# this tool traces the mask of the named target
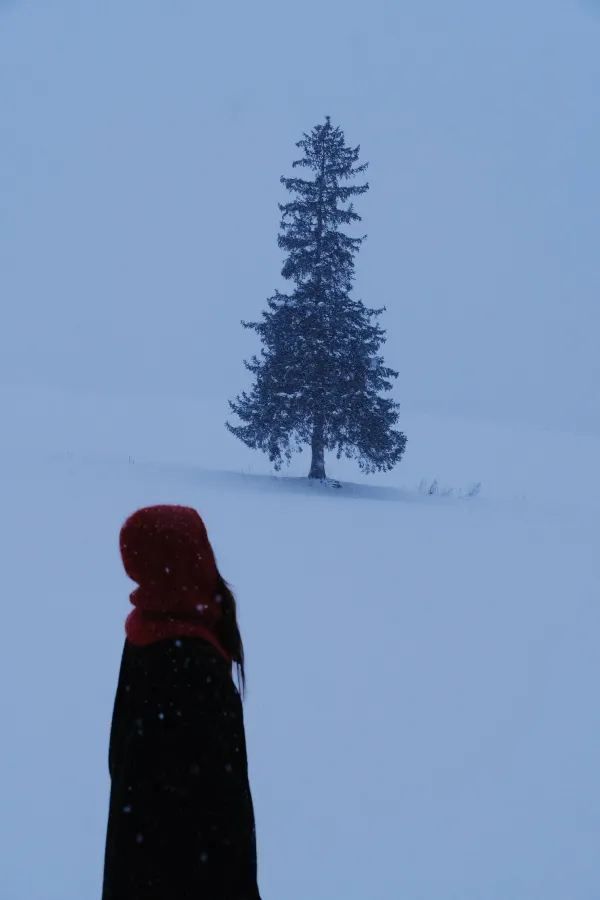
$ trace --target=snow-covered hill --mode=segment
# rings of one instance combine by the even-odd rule
[[[122,519],[139,504],[179,502],[195,505],[206,518],[224,574],[237,589],[249,663],[248,740],[259,833],[261,882],[265,900],[594,900],[600,896],[600,769],[598,518],[600,513],[599,441],[593,438],[524,432],[414,415],[402,418],[410,441],[405,463],[390,476],[360,481],[349,464],[333,464],[331,474],[354,483],[334,492],[294,478],[272,478],[267,465],[240,446],[222,429],[223,405],[203,406],[191,399],[116,397],[4,389],[1,393],[3,432],[1,464],[3,591],[1,834],[0,896],[9,900],[98,900],[108,793],[106,757],[109,723],[130,587],[117,558],[116,539]],[[422,477],[457,489],[482,480],[483,493],[476,501],[423,496],[416,489]]]

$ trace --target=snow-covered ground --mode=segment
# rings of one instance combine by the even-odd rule
[[[117,533],[124,516],[142,503],[179,502],[195,505],[205,517],[224,573],[238,593],[248,658],[247,730],[259,834],[261,884],[265,900],[596,900],[600,895],[600,710],[599,595],[600,440],[591,437],[532,432],[415,415],[402,418],[410,441],[405,462],[389,476],[361,480],[349,463],[331,464],[331,474],[354,483],[339,490],[317,488],[298,478],[272,478],[267,463],[248,452],[225,432],[222,400],[208,405],[192,398],[111,396],[4,388],[0,393],[3,429],[1,467],[3,590],[1,828],[0,896],[5,900],[98,900],[108,796],[107,741],[130,588],[117,554]],[[483,494],[474,500],[422,496],[416,489],[422,477],[459,489],[482,480]]]

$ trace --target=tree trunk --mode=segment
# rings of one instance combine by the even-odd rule
[[[326,480],[325,463],[325,447],[322,422],[317,421],[313,427],[312,442],[311,440],[312,456],[311,467],[309,477],[311,479]]]
[[[323,194],[325,178],[325,152],[321,143],[320,177],[318,179],[319,189],[317,211],[316,244],[316,263],[313,273],[315,290],[313,299],[316,305],[321,299],[321,272],[320,268],[321,258],[321,247],[323,232]],[[314,421],[311,444],[312,456],[309,478],[322,481],[326,479],[325,464],[324,425],[322,418],[317,414]],[[317,365],[317,371],[319,372],[321,365]]]

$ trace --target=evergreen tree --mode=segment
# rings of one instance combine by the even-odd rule
[[[230,406],[242,423],[227,428],[250,447],[266,452],[277,469],[304,445],[310,445],[313,453],[309,478],[325,479],[325,451],[332,450],[340,456],[355,457],[364,472],[390,470],[402,457],[407,439],[395,426],[399,417],[399,404],[381,394],[389,392],[398,373],[385,366],[380,352],[386,334],[376,321],[384,309],[370,309],[350,296],[354,279],[354,259],[364,238],[348,235],[342,228],[360,221],[351,199],[368,191],[369,185],[349,183],[366,169],[368,164],[357,165],[360,147],[348,148],[341,128],[332,126],[328,116],[324,125],[318,125],[297,144],[304,155],[292,165],[309,171],[313,178],[282,177],[282,182],[293,198],[279,207],[282,215],[278,245],[288,253],[281,274],[295,285],[292,294],[274,293],[260,321],[243,325],[257,332],[263,344],[261,354],[244,363],[255,379],[250,392],[242,392]]]

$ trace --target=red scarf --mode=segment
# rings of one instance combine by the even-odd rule
[[[145,646],[164,639],[191,637],[200,638],[210,642],[230,664],[231,658],[217,637],[218,623],[221,614],[218,595],[218,573],[214,556],[203,521],[195,510],[178,506],[156,506],[138,510],[125,523],[120,534],[120,549],[126,573],[140,586],[131,594],[130,599],[135,608],[126,619],[125,627],[127,638],[134,645]]]

